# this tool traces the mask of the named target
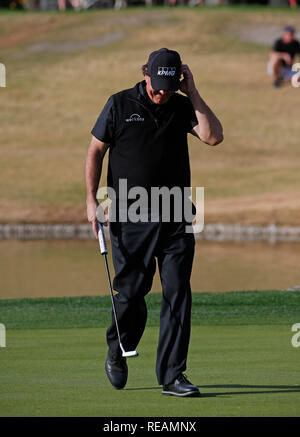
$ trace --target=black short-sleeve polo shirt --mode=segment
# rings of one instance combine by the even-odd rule
[[[126,179],[128,189],[138,186],[143,187],[148,191],[153,187],[190,187],[190,168],[187,139],[187,135],[198,122],[192,105],[188,97],[175,93],[166,104],[160,105],[153,104],[145,90],[145,80],[132,88],[112,95],[108,100],[97,120],[91,132],[99,140],[109,144],[108,186],[113,187],[118,195],[118,189],[119,181]]]

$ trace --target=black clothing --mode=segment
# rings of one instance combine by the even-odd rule
[[[122,355],[117,356],[112,355],[109,350],[105,363],[105,368],[107,376],[110,382],[114,388],[118,390],[123,388],[126,384],[128,376],[128,369],[126,361],[126,358],[122,357]]]
[[[164,385],[163,388],[162,394],[167,395],[172,395],[182,397],[199,397],[200,393],[198,387],[194,385],[189,381],[187,379],[185,375],[184,374],[180,374],[171,384]]]
[[[289,53],[293,62],[293,60],[296,54],[300,54],[300,43],[296,40],[294,40],[290,43],[286,43],[280,38],[281,39],[277,39],[273,45],[272,49],[273,51],[284,52]],[[283,59],[282,62],[283,66],[287,65],[285,61]]]
[[[92,134],[100,140],[110,144],[109,155],[108,180],[108,186],[113,188],[119,196],[119,179],[127,179],[127,189],[137,186],[143,187],[149,192],[152,187],[190,187],[190,170],[187,140],[187,134],[198,123],[190,100],[185,96],[175,93],[166,104],[160,105],[153,104],[144,89],[144,81],[132,88],[118,93],[110,97],[92,130]]]
[[[147,316],[147,310],[144,297],[151,289],[157,258],[163,292],[160,320],[160,331],[157,352],[156,373],[159,384],[168,384],[185,370],[190,336],[191,302],[190,278],[194,253],[194,235],[185,231],[185,221],[177,222],[164,222],[160,216],[158,222],[146,222],[140,221],[136,223],[119,221],[110,223],[110,235],[115,275],[112,287],[118,292],[115,296],[116,310],[122,344],[126,350],[135,350],[144,332]],[[92,131],[93,135],[101,141],[109,144],[108,186],[114,188],[119,200],[119,179],[127,179],[127,191],[136,186],[143,187],[149,192],[152,187],[190,187],[190,169],[187,139],[187,135],[198,123],[192,104],[187,97],[174,93],[166,104],[158,105],[152,102],[145,89],[145,80],[132,88],[115,94],[109,98]],[[107,343],[112,354],[116,355],[120,352],[114,318],[112,313],[112,323],[107,332]]]
[[[191,297],[190,278],[194,254],[194,234],[185,233],[184,223],[147,223],[141,222],[135,223],[110,223],[110,234],[115,275],[113,282],[113,288],[119,293],[114,296],[121,340],[125,350],[135,350],[141,338],[145,328],[147,317],[147,310],[144,296],[150,291],[156,268],[156,258],[157,258],[162,287],[162,303],[160,317],[160,326],[159,341],[157,350],[156,373],[159,384],[169,384],[182,372],[186,371],[186,364],[190,335],[191,305]],[[119,349],[117,333],[113,316],[112,323],[107,332],[107,342],[112,353],[117,354]]]

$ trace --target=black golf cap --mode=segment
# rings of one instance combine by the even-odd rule
[[[293,26],[289,25],[285,26],[283,30],[286,32],[295,33],[295,28]]]
[[[148,75],[150,76],[151,82],[153,89],[158,90],[169,90],[176,91],[179,89],[181,72],[181,61],[180,56],[177,51],[170,50],[166,48],[162,48],[158,50],[153,52],[149,55],[148,64]]]

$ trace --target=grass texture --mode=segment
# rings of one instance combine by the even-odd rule
[[[250,325],[257,324],[261,325],[293,323],[300,319],[300,292],[294,291],[239,291],[241,292],[211,293],[192,293],[192,325]],[[72,328],[105,327],[111,322],[111,296],[84,296],[84,297],[21,299],[6,299],[0,300],[0,322],[5,324],[8,329]],[[158,326],[159,318],[161,298],[161,293],[151,293],[146,296],[148,311],[148,326]]]
[[[7,347],[0,349],[0,416],[60,416],[143,417],[260,416],[299,416],[300,387],[299,382],[299,350],[291,346],[291,325],[245,325],[241,326],[225,325],[193,326],[187,366],[187,374],[190,380],[199,387],[203,397],[186,399],[162,396],[155,376],[155,362],[158,327],[148,327],[138,347],[139,357],[128,359],[129,375],[125,389],[120,391],[114,390],[106,378],[104,364],[107,349],[104,328],[50,329],[23,329],[7,331]]]

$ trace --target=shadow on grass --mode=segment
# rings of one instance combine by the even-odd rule
[[[198,385],[199,389],[236,389],[252,389],[245,391],[230,391],[207,393],[201,393],[201,398],[206,397],[213,397],[231,395],[256,394],[268,394],[289,393],[293,393],[300,392],[300,386],[274,385],[254,385],[232,384],[228,384],[224,385]],[[124,390],[154,390],[161,389],[160,385],[155,387],[147,387],[127,388]],[[269,390],[262,390],[267,389]]]
[[[144,390],[155,390],[160,389],[161,391],[162,387],[158,386],[155,387],[144,387],[130,388],[126,388],[123,390],[129,391]]]

